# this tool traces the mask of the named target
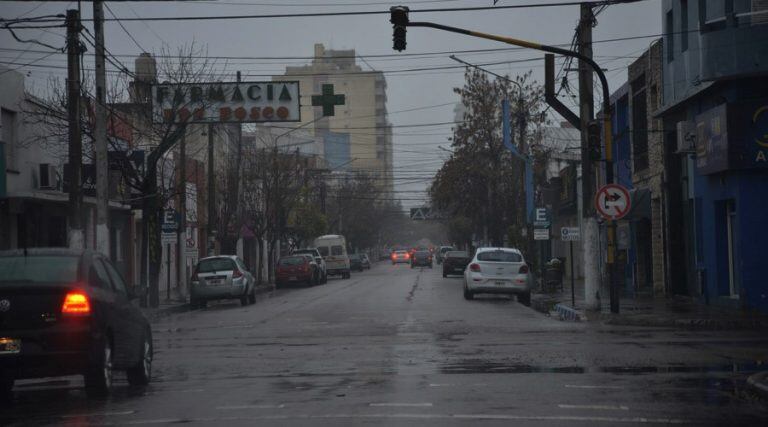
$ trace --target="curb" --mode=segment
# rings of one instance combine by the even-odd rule
[[[562,303],[555,304],[554,310],[557,315],[559,315],[560,320],[580,322],[587,319],[581,312]]]
[[[637,318],[627,317],[620,315],[609,315],[603,314],[601,318],[605,324],[615,326],[631,326],[650,327],[675,328],[689,330],[706,330],[710,331],[725,330],[763,330],[768,326],[765,322],[750,320],[720,319],[704,319],[698,318],[682,319],[660,318],[652,316],[645,316]]]
[[[158,319],[159,318],[173,314],[185,312],[190,310],[189,303],[185,301],[177,304],[159,308],[142,308],[141,310],[150,322]],[[265,285],[258,286],[254,289],[256,295],[266,294],[275,290],[274,284],[267,284]]]
[[[752,375],[747,379],[747,383],[764,397],[768,397],[768,371],[764,371]]]

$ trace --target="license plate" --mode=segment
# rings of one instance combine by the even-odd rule
[[[220,279],[211,279],[207,282],[211,285],[215,286],[222,285],[224,284],[224,280]]]
[[[495,285],[499,286],[503,286],[507,284],[507,282],[505,281],[497,280],[493,283],[495,283]]]
[[[292,276],[288,278],[290,279],[288,280],[293,281],[297,281],[297,277],[296,276]]]
[[[21,347],[21,339],[5,338],[0,338],[0,354],[16,354],[20,353]]]

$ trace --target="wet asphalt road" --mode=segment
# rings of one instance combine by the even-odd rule
[[[78,377],[48,381],[25,381],[17,384],[11,405],[0,410],[0,425],[118,425],[184,423],[200,425],[577,425],[628,425],[681,423],[735,425],[768,425],[768,404],[745,390],[745,378],[768,361],[768,336],[747,332],[691,332],[646,328],[629,328],[559,322],[502,296],[463,300],[461,278],[442,279],[438,266],[432,270],[380,263],[370,271],[354,273],[351,280],[331,279],[327,285],[281,289],[246,307],[224,301],[204,309],[163,317],[153,325],[155,344],[154,381],[147,389],[130,389],[122,377],[112,397],[104,401],[87,400]]]

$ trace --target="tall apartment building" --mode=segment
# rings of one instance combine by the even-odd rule
[[[376,176],[383,191],[393,191],[393,157],[391,124],[388,120],[386,104],[386,81],[382,71],[366,71],[356,63],[356,50],[326,50],[323,44],[315,44],[314,57],[309,65],[288,66],[284,75],[272,77],[276,81],[299,81],[301,94],[301,122],[296,125],[314,130],[315,136],[324,139],[324,159],[330,171],[361,171]],[[322,108],[312,106],[312,95],[320,95],[324,84],[333,84],[334,93],[345,95],[345,104],[335,106],[335,116],[322,117]]]

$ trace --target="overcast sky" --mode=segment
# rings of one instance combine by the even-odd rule
[[[236,56],[250,59],[229,60],[227,70],[243,72],[245,80],[266,80],[266,75],[281,74],[285,66],[306,63],[309,59],[290,60],[258,59],[253,57],[312,57],[314,43],[323,43],[330,49],[356,49],[359,56],[392,54],[392,30],[388,15],[253,19],[199,21],[123,22],[124,30],[116,21],[106,22],[106,48],[132,69],[133,59],[122,55],[136,55],[142,51],[159,52],[164,45],[171,49],[192,41],[207,47],[209,56]],[[448,147],[447,139],[451,134],[451,125],[408,128],[402,126],[453,121],[453,107],[459,98],[452,91],[464,81],[461,68],[403,72],[417,68],[456,66],[445,51],[504,48],[504,44],[425,28],[408,28],[406,54],[440,52],[433,55],[365,58],[369,66],[387,72],[389,120],[394,124],[394,161],[396,189],[405,206],[420,205],[430,177],[448,155],[437,146]],[[417,9],[492,5],[494,0],[422,0],[391,2],[376,0],[228,0],[189,2],[107,2],[106,17],[130,18],[143,17],[243,15],[388,10],[390,5],[402,4]],[[579,15],[578,5],[541,8],[411,14],[411,20],[430,21],[550,44],[570,44]],[[628,64],[646,49],[661,31],[661,0],[646,0],[634,4],[610,6],[599,14],[593,36],[595,41],[638,36],[633,40],[595,43],[595,58],[608,72],[610,86],[613,91],[626,81]],[[45,67],[66,65],[66,55],[36,53],[51,50],[41,46],[15,41],[7,30],[0,30],[0,64],[12,68],[34,61],[36,66],[19,67],[28,76],[28,85],[44,86],[50,76],[65,77],[66,69]],[[543,84],[543,52],[516,49],[498,52],[475,52],[456,54],[460,58],[477,64],[528,59],[533,61],[487,66],[492,71],[513,76],[531,69],[539,82]],[[7,19],[65,13],[66,8],[77,8],[78,2],[2,2],[0,17]],[[64,46],[64,28],[18,31],[19,38],[38,40],[57,47]],[[499,0],[498,5],[555,3],[551,0]],[[92,17],[91,2],[81,2],[82,18]],[[575,73],[569,73],[574,93],[578,87]],[[86,57],[86,68],[92,68],[93,57]],[[551,119],[558,123],[562,118],[553,115]],[[30,49],[25,52],[9,49]],[[91,21],[86,26],[92,31]]]

